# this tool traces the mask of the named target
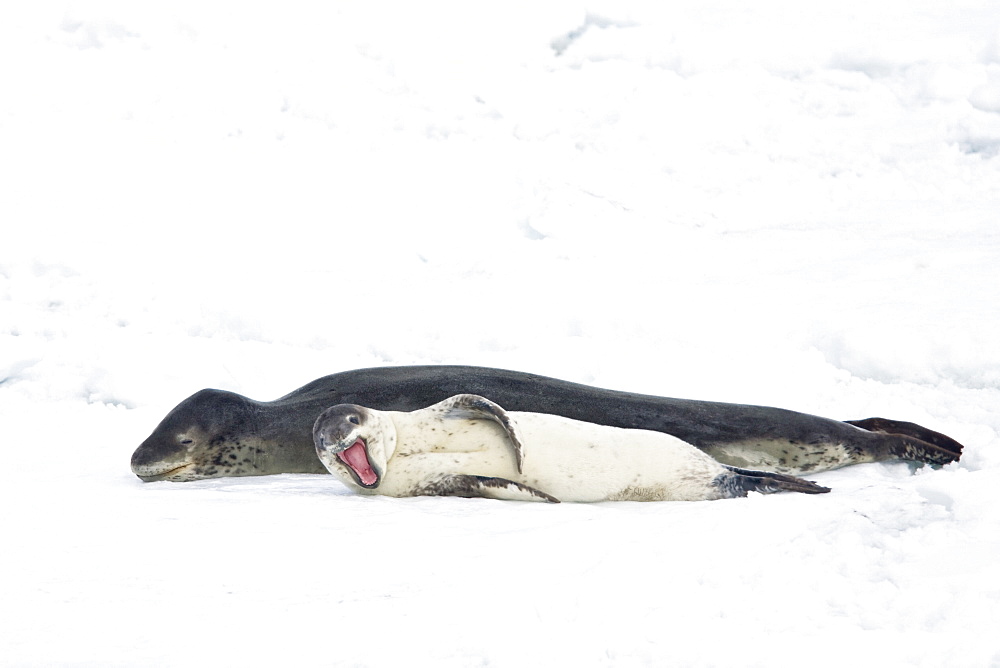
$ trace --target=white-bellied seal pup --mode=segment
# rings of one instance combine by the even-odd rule
[[[276,400],[262,403],[235,393],[208,389],[199,391],[171,410],[131,457],[132,471],[144,481],[184,481],[223,476],[265,475],[290,472],[326,473],[313,448],[312,427],[317,415],[332,404],[353,403],[379,410],[409,411],[425,407],[457,394],[471,393],[489,397],[509,410],[553,414],[604,425],[660,431],[678,437],[728,465],[799,475],[859,463],[902,458],[941,466],[959,458],[963,446],[950,438],[914,424],[876,418],[848,423],[776,408],[668,398],[602,389],[522,372],[463,366],[412,366],[354,370],[322,377]]]
[[[524,500],[589,502],[610,501],[692,501],[746,496],[749,491],[823,493],[830,489],[795,477],[726,467],[681,439],[660,432],[604,426],[547,414],[506,411],[482,396],[461,393],[420,411],[375,411],[358,405],[342,404],[328,408],[319,415],[313,427],[314,444],[320,460],[328,470],[357,492],[398,497],[432,495]]]

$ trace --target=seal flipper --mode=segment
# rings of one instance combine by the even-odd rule
[[[959,460],[963,450],[963,445],[947,436],[914,423],[874,417],[861,420],[845,421],[846,423],[868,431],[894,437],[888,448],[889,454],[901,459],[913,460],[930,464],[934,466],[940,466]]]
[[[416,487],[413,491],[413,495],[444,496],[455,496],[468,498],[479,497],[503,500],[542,501],[553,503],[559,503],[558,499],[532,487],[503,478],[461,474],[452,474],[439,477],[428,483]]]
[[[713,483],[720,491],[723,498],[745,497],[749,492],[754,491],[765,494],[787,491],[814,494],[831,492],[830,488],[824,487],[812,482],[792,476],[769,472],[744,469],[728,466],[724,466],[732,473],[725,473],[716,477]]]
[[[523,472],[524,447],[520,439],[518,430],[510,419],[507,413],[502,407],[486,398],[475,394],[457,394],[431,407],[442,411],[446,417],[453,417],[471,419],[488,419],[494,421],[502,427],[507,435],[514,452],[516,467],[519,473]]]

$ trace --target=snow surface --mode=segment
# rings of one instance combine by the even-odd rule
[[[698,2],[398,3],[97,3],[68,1],[7,4],[0,12],[0,431],[5,445],[0,590],[0,664],[14,666],[336,665],[341,666],[1000,666],[1000,86],[1000,2]],[[918,422],[966,443],[963,461],[936,471],[900,463],[863,465],[813,476],[835,492],[697,503],[548,505],[437,498],[397,499],[353,497],[331,477],[302,475],[143,484],[129,472],[129,455],[172,406],[204,386],[271,400],[323,374],[374,364],[467,363],[525,370],[607,387],[672,396],[775,405],[841,419],[881,416]]]

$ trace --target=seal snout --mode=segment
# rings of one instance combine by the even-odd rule
[[[189,477],[185,475],[194,464],[190,462],[174,466],[167,464],[159,467],[151,466],[133,466],[132,469],[134,474],[144,482],[153,482],[165,480],[183,481],[182,480],[194,479],[199,476]]]
[[[135,475],[145,482],[171,479],[192,465],[191,460],[182,452],[180,448],[163,439],[155,438],[155,434],[149,438],[138,447],[133,454],[130,461],[130,468]]]
[[[318,433],[315,437],[315,442],[318,449],[335,454],[342,453],[355,443],[353,440],[336,437],[328,438],[325,433]]]
[[[318,450],[327,451],[334,453],[338,453],[348,448],[354,441],[348,438],[349,434],[339,433],[333,429],[327,428],[317,429],[314,435],[314,442]]]

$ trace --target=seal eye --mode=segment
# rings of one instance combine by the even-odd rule
[[[357,416],[353,415],[352,415],[348,417],[348,421],[352,423],[352,424],[359,425],[359,420]]]
[[[179,442],[183,445],[187,445],[193,443],[193,440],[191,439],[184,439]]]

